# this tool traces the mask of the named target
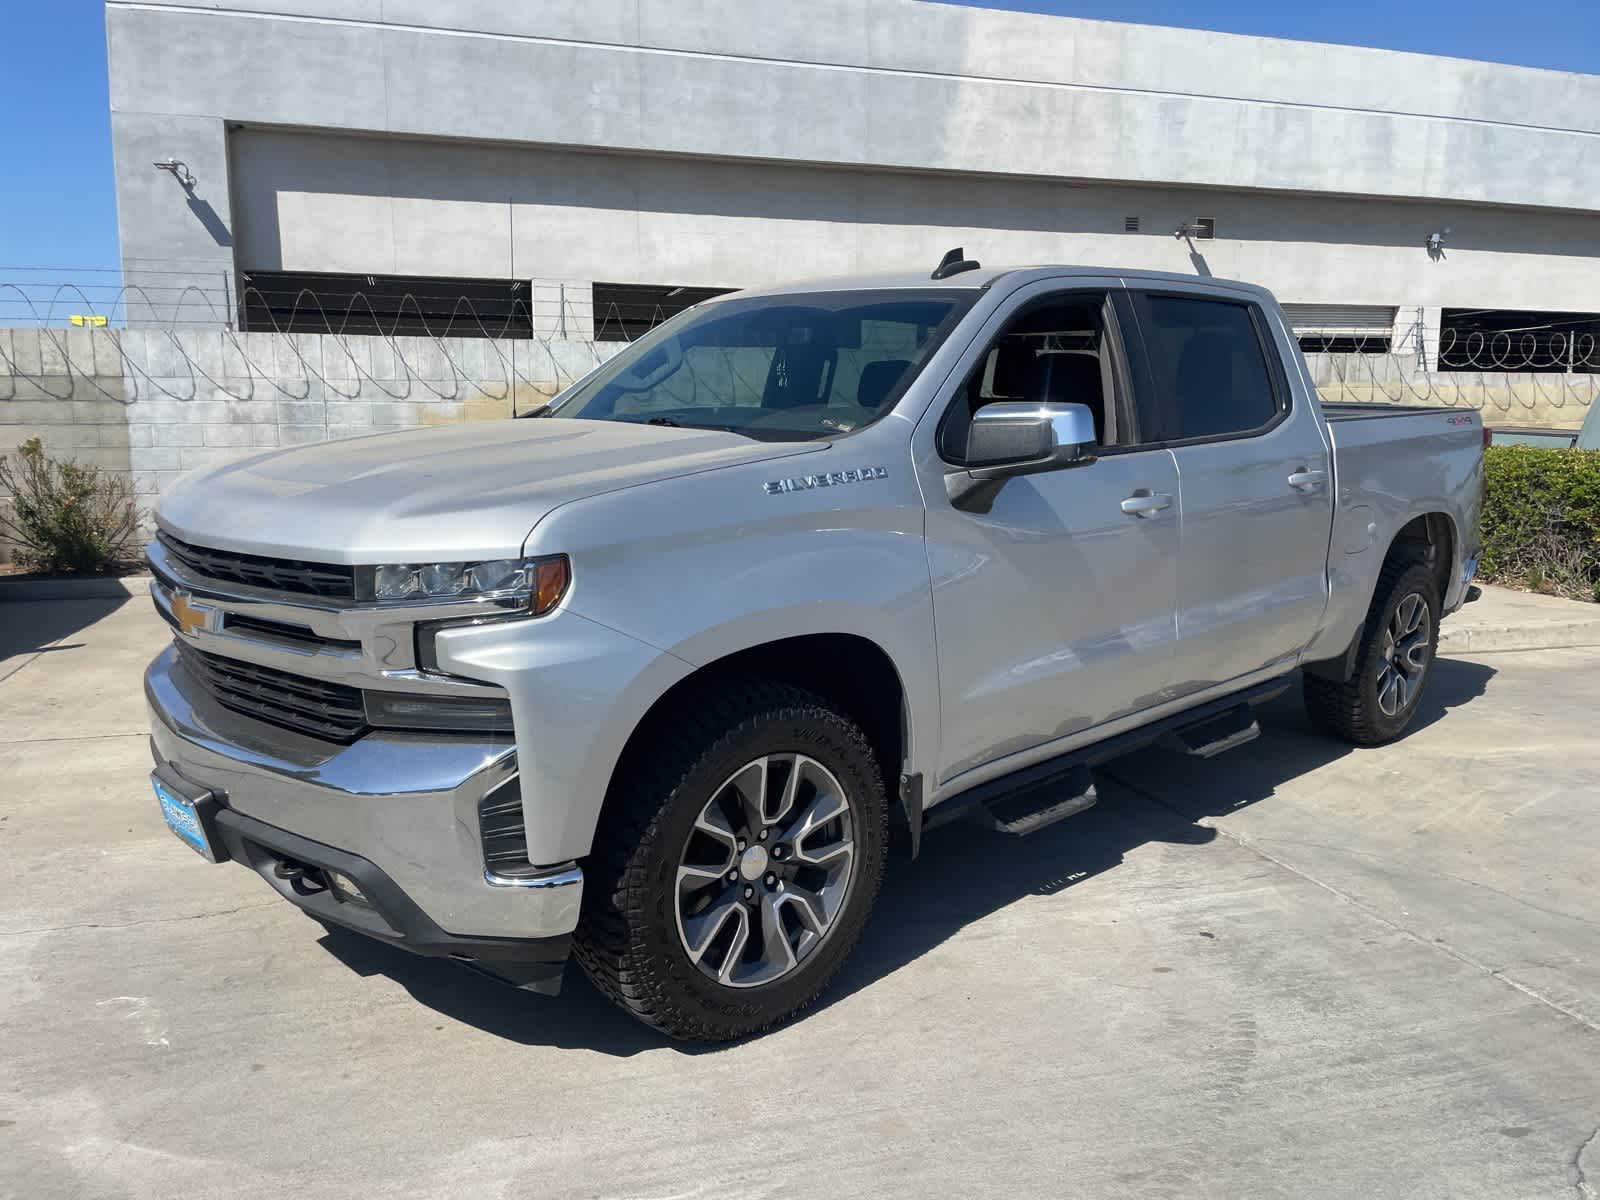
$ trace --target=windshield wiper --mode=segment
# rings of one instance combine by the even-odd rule
[[[761,440],[756,434],[735,425],[707,423],[685,422],[666,415],[656,415],[641,421],[632,422],[661,427],[728,432],[756,440]]]
[[[552,410],[552,406],[548,403],[544,403],[534,408],[515,414],[519,418],[536,418],[549,416]]]

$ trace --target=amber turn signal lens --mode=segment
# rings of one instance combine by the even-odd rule
[[[537,559],[534,564],[534,586],[530,601],[533,614],[541,616],[552,610],[561,600],[569,586],[571,577],[569,560],[565,554]]]

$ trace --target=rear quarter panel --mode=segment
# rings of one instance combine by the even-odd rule
[[[1443,601],[1447,612],[1459,606],[1464,595],[1463,563],[1477,551],[1482,479],[1482,425],[1477,413],[1420,409],[1416,414],[1337,420],[1328,425],[1333,446],[1337,494],[1329,566],[1331,597],[1325,626],[1305,655],[1310,661],[1341,654],[1365,619],[1386,554],[1400,530],[1419,515],[1441,513],[1450,519],[1453,535],[1448,589]]]

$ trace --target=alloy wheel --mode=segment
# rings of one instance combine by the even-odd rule
[[[1426,598],[1414,591],[1401,600],[1383,633],[1377,687],[1378,708],[1387,716],[1395,717],[1405,710],[1416,698],[1428,666],[1431,649],[1431,618]]]
[[[713,793],[696,818],[679,861],[675,892],[676,925],[682,947],[700,972],[726,987],[745,988],[768,984],[796,970],[823,942],[843,908],[855,873],[854,819],[847,795],[835,775],[816,760],[800,753],[778,753],[759,757],[734,772]]]

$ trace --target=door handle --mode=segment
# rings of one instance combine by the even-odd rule
[[[1167,494],[1154,494],[1142,489],[1121,502],[1120,507],[1123,513],[1149,519],[1172,504],[1172,497]]]
[[[1327,476],[1326,471],[1318,469],[1300,469],[1289,475],[1287,481],[1291,487],[1304,492],[1317,491],[1325,483]]]

